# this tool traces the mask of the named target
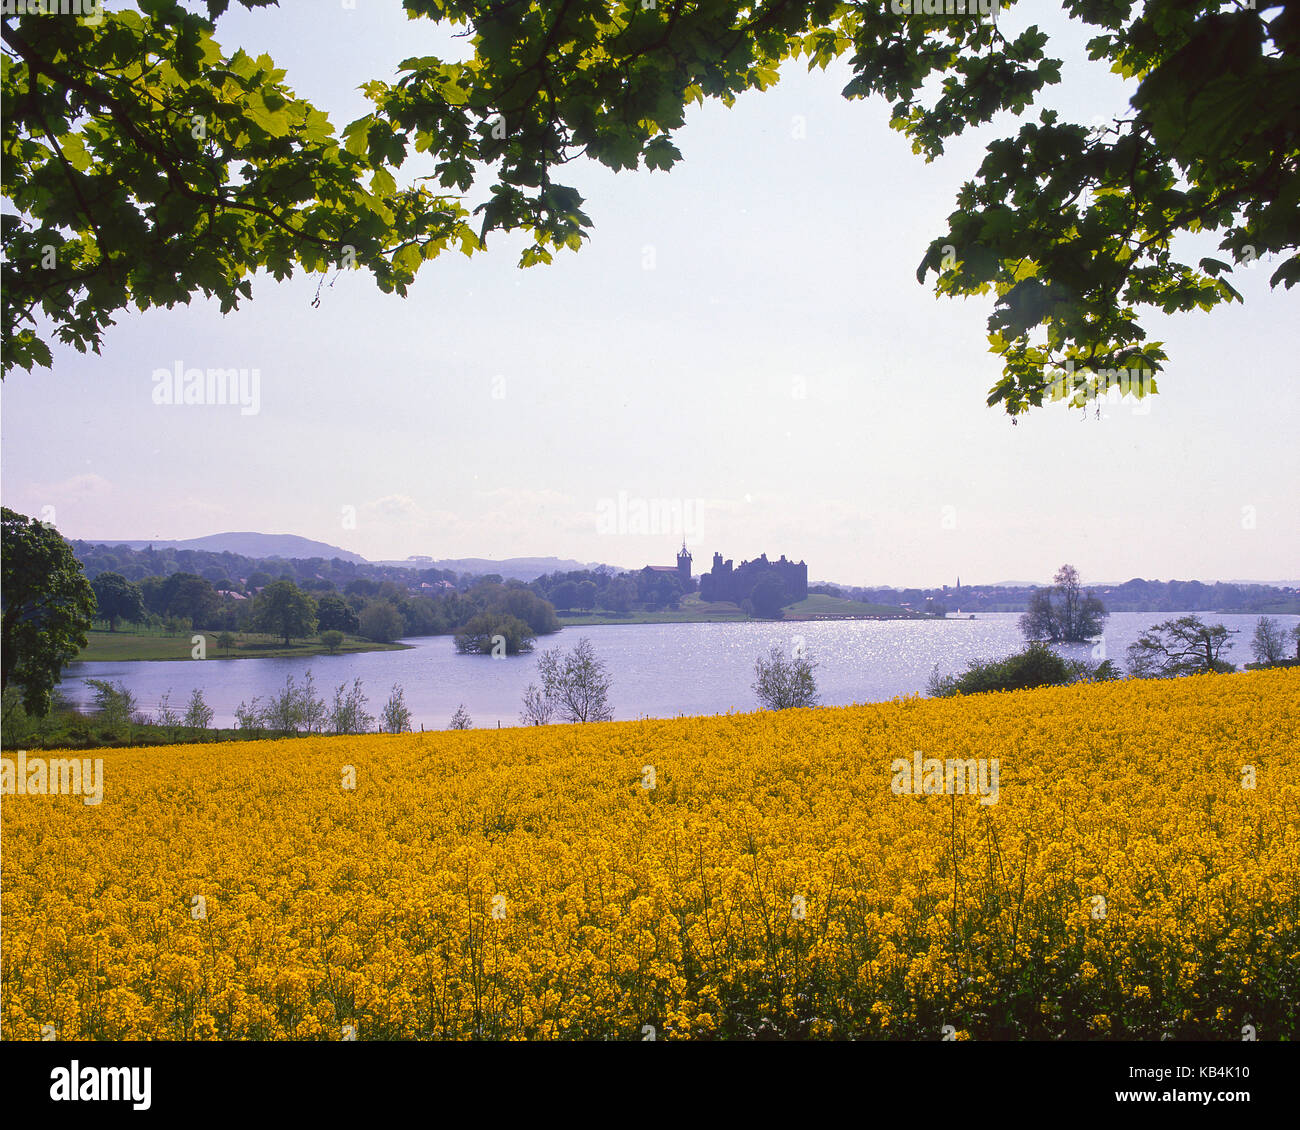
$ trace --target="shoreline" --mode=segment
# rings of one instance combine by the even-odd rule
[[[356,639],[348,640],[333,652],[320,642],[306,642],[286,647],[277,643],[260,644],[251,648],[238,646],[228,651],[218,648],[216,642],[218,632],[195,632],[190,636],[158,636],[93,630],[87,633],[88,644],[67,666],[71,668],[83,663],[143,662],[171,662],[194,659],[192,638],[199,635],[205,638],[206,653],[203,660],[234,660],[268,658],[305,658],[319,655],[325,657],[381,651],[409,650],[415,645],[399,643],[381,643]],[[118,654],[103,645],[111,643],[123,653]],[[174,648],[175,654],[158,654],[149,652],[170,651]]]
[[[751,623],[760,624],[860,621],[931,621],[940,622],[946,619],[966,621],[966,617],[938,617],[923,615],[904,616],[888,615],[826,615],[809,614],[770,619],[755,617],[704,617],[687,619],[673,618],[655,619],[649,618],[627,619],[590,619],[579,617],[572,618],[560,617],[561,628],[607,626],[680,625],[704,623],[743,624]]]

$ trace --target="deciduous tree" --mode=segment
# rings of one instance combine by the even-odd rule
[[[1300,93],[1300,13],[1295,5],[1222,4],[1221,0],[1063,0],[1066,13],[1090,32],[1088,55],[1128,83],[1128,110],[1095,126],[1038,106],[1063,70],[1037,24],[1009,33],[1008,0],[998,16],[927,14],[916,4],[829,0],[564,0],[404,0],[407,14],[472,29],[472,57],[452,63],[430,54],[401,60],[398,77],[364,84],[374,110],[337,133],[323,114],[294,94],[271,59],[217,46],[214,21],[230,0],[207,0],[205,16],[169,0],[145,0],[141,12],[107,12],[97,28],[76,20],[5,16],[3,193],[16,210],[4,218],[5,365],[50,365],[48,320],[60,342],[95,350],[117,311],[216,296],[227,311],[251,295],[252,271],[368,269],[383,289],[404,294],[418,267],[451,246],[471,254],[492,231],[526,233],[520,265],[549,262],[558,248],[580,249],[591,227],[580,192],[555,178],[579,153],[612,169],[669,169],[683,157],[673,140],[690,104],[771,88],[786,60],[822,69],[843,58],[852,72],[844,96],[888,98],[892,124],[928,162],[943,154],[948,140],[1005,113],[1025,119],[1016,131],[992,141],[916,271],[943,295],[989,295],[988,342],[1004,366],[987,399],[1014,417],[1061,393],[1060,366],[1075,365],[1081,383],[1063,395],[1082,406],[1114,387],[1141,397],[1167,359],[1162,342],[1148,340],[1141,313],[1205,310],[1240,299],[1233,270],[1266,261],[1270,285],[1291,287],[1300,277],[1300,166],[1293,111]],[[1180,236],[1210,233],[1220,254],[1201,255]],[[479,195],[477,234],[468,225],[471,188]]]
[[[312,597],[298,588],[292,581],[280,580],[266,586],[256,598],[254,608],[254,621],[259,630],[282,637],[284,646],[288,646],[292,637],[304,638],[316,633],[316,604]]]
[[[773,646],[766,658],[759,656],[755,663],[755,679],[753,690],[765,708],[775,710],[815,706],[819,696],[816,686],[814,672],[818,664],[802,649],[796,649],[788,656],[780,646]]]
[[[412,714],[406,704],[404,696],[404,690],[400,684],[395,683],[381,713],[382,722],[385,732],[392,734],[404,733],[411,730]]]
[[[216,298],[225,313],[252,295],[252,275],[261,269],[282,280],[296,270],[367,269],[383,290],[404,294],[419,264],[453,244],[468,252],[478,244],[460,202],[421,183],[399,188],[391,171],[405,159],[407,141],[381,120],[363,119],[340,138],[325,114],[294,94],[270,56],[223,49],[214,38],[214,21],[230,0],[206,0],[206,14],[193,13],[174,0],[142,0],[140,10],[103,11],[98,21],[7,12],[3,19],[4,69],[3,196],[15,206],[3,220],[4,367],[51,366],[48,322],[61,343],[98,352],[106,329],[120,310],[187,303],[196,292]],[[275,0],[238,0],[247,9]]]
[[[401,615],[393,604],[386,600],[379,599],[369,601],[360,612],[358,632],[363,638],[382,643],[388,643],[399,638],[403,633],[403,623]]]
[[[96,599],[98,616],[108,621],[110,630],[115,632],[117,621],[137,622],[142,621],[146,614],[140,588],[118,573],[109,571],[101,573],[92,580],[91,585]]]
[[[1159,623],[1142,634],[1127,650],[1127,660],[1130,674],[1135,677],[1171,677],[1233,670],[1232,665],[1220,659],[1220,654],[1232,633],[1223,624],[1208,626],[1193,614]]]
[[[538,666],[542,694],[562,720],[568,722],[607,721],[613,718],[608,699],[611,682],[604,662],[597,657],[589,639],[582,637],[568,655],[558,648],[545,651],[540,658]]]
[[[1284,634],[1279,622],[1271,617],[1261,616],[1257,621],[1252,640],[1252,650],[1255,661],[1264,664],[1277,663],[1286,657],[1286,646]]]
[[[1067,563],[1056,573],[1052,588],[1034,590],[1027,609],[1020,619],[1020,627],[1026,639],[1031,641],[1078,642],[1089,640],[1100,634],[1108,614],[1102,602],[1092,592],[1083,590],[1078,571]]]
[[[0,692],[12,684],[21,689],[23,706],[29,715],[44,716],[49,710],[52,692],[65,665],[75,659],[87,642],[86,634],[96,610],[95,595],[68,543],[50,526],[3,507],[0,523]]]

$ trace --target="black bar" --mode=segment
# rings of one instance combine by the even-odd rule
[[[1295,1046],[1287,1043],[796,1043],[612,1042],[554,1043],[338,1043],[4,1043],[4,1112],[95,1119],[106,1113],[133,1118],[239,1114],[346,1117],[425,1110],[439,1120],[461,1112],[483,1115],[595,1112],[692,1115],[711,1108],[732,1114],[755,1105],[768,1123],[780,1112],[812,1118],[833,1098],[885,1115],[884,1100],[918,1117],[967,1116],[978,1108],[1003,1117],[1076,1111],[1091,1119],[1125,1106],[1146,1112],[1206,1110],[1223,1119],[1235,1107],[1259,1115],[1294,1105]],[[133,1101],[52,1100],[51,1093],[75,1062],[84,1087],[86,1068],[149,1067],[148,1109],[136,1109]]]

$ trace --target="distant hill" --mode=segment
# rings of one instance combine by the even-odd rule
[[[226,532],[190,539],[177,540],[155,539],[139,540],[117,539],[79,539],[92,544],[112,546],[124,545],[134,550],[170,548],[214,552],[228,552],[259,559],[274,558],[305,560],[318,557],[328,560],[337,558],[359,564],[367,563],[364,557],[338,547],[292,534],[271,535],[254,532]]]
[[[582,563],[574,560],[551,557],[522,557],[496,560],[478,558],[433,560],[423,557],[375,562],[380,565],[419,569],[445,569],[461,574],[498,574],[504,579],[516,579],[530,582],[545,574],[595,569],[599,567],[598,563]]]

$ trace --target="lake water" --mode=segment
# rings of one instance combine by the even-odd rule
[[[586,635],[609,670],[615,719],[752,711],[759,705],[752,691],[754,660],[776,644],[789,651],[802,636],[809,655],[819,664],[815,675],[823,704],[838,705],[879,701],[923,691],[935,663],[944,674],[962,671],[969,659],[1001,658],[1022,648],[1017,612],[941,621],[847,621],[594,626],[568,628],[538,641],[537,651],[558,646],[568,649]],[[215,713],[214,725],[231,727],[238,703],[282,689],[289,673],[300,682],[310,667],[320,696],[330,700],[334,686],[360,677],[376,716],[395,682],[401,684],[417,730],[443,728],[461,702],[477,727],[516,726],[524,688],[537,680],[537,654],[499,658],[457,655],[451,636],[409,639],[410,650],[302,658],[76,663],[67,669],[61,691],[74,703],[86,707],[93,701],[86,677],[121,682],[136,695],[142,711],[152,713],[169,690],[172,707],[182,712],[192,690],[199,687]],[[1147,628],[1176,615],[1168,613],[1117,613],[1110,615],[1101,644],[1061,646],[1061,655],[1097,662],[1108,656],[1123,668],[1125,648]],[[1199,614],[1203,620],[1238,630],[1223,657],[1240,667],[1252,659],[1250,642],[1258,616]],[[1288,632],[1300,616],[1275,616]]]

